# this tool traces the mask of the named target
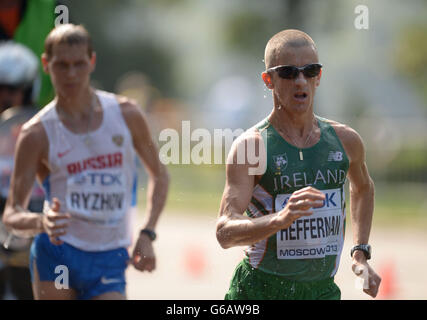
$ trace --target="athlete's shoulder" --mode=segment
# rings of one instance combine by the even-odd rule
[[[231,173],[234,169],[239,174],[247,173],[248,175],[260,176],[265,173],[266,165],[266,151],[263,139],[259,129],[255,126],[245,131],[234,140],[227,158],[227,171]]]
[[[118,103],[122,114],[128,126],[133,126],[134,123],[137,126],[141,124],[141,122],[146,122],[144,113],[143,112],[142,108],[138,103],[137,101],[128,97],[120,95],[116,95],[115,98],[116,97]]]
[[[48,124],[46,123],[59,121],[55,111],[55,102],[53,99],[50,103],[45,106],[40,110],[26,122],[22,125],[19,136],[20,141],[20,145],[26,146],[30,146],[30,149],[35,151],[36,148],[45,151],[47,150],[49,142],[45,126],[43,123]]]
[[[141,107],[140,109],[139,105],[136,100],[130,98],[122,95],[118,95],[116,94],[115,96],[120,107],[122,111],[127,112],[131,112],[140,111]]]
[[[262,136],[260,130],[256,127],[258,126],[253,126],[245,131],[236,138],[233,142],[233,146],[235,147],[239,146],[243,144],[254,143],[258,143],[262,141]]]
[[[324,118],[320,119],[326,122],[332,126],[341,142],[346,152],[350,159],[350,160],[364,155],[364,144],[362,138],[358,132],[347,124],[340,123],[340,122]]]
[[[38,155],[42,155],[47,156],[49,147],[49,142],[47,134],[40,118],[37,114],[21,126],[17,142],[17,152],[23,155],[32,155],[30,156],[24,156],[28,162],[37,159],[41,159]]]
[[[20,135],[24,137],[30,136],[35,138],[34,139],[46,139],[46,132],[42,122],[54,118],[54,106],[53,101],[39,111],[32,117],[26,122],[25,122],[21,128]]]
[[[136,100],[120,95],[116,95],[117,101],[121,110],[122,115],[125,121],[128,128],[134,137],[142,136],[147,139],[149,136],[148,122],[145,114],[141,107]]]
[[[351,144],[351,143],[355,143],[360,142],[362,141],[361,137],[357,131],[348,125],[339,122],[334,120],[323,118],[319,118],[322,120],[332,126],[339,138],[344,141]]]

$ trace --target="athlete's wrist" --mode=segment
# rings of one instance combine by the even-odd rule
[[[358,250],[354,251],[354,252],[352,256],[352,259],[360,263],[363,263],[367,261],[366,255],[365,255],[363,251],[359,250]]]
[[[283,210],[282,210],[273,215],[271,222],[272,227],[277,231],[283,229],[285,229],[292,224],[292,223],[289,218],[288,215],[284,214]]]
[[[43,212],[42,214],[37,215],[36,226],[36,232],[38,233],[42,233],[46,232],[45,227],[43,222],[44,216]]]
[[[144,228],[140,230],[140,237],[142,236],[144,236],[148,237],[151,241],[154,241],[157,237],[157,235],[153,229],[145,228]]]

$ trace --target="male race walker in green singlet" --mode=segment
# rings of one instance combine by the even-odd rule
[[[314,115],[313,102],[315,91],[320,82],[322,66],[319,62],[315,43],[307,34],[298,30],[283,30],[270,39],[265,50],[266,71],[262,73],[263,80],[273,94],[274,108],[268,117],[247,131],[234,142],[227,161],[226,180],[217,227],[217,239],[223,248],[247,245],[246,255],[235,270],[226,299],[341,299],[341,291],[333,281],[339,265],[344,240],[345,220],[345,199],[344,184],[348,178],[350,185],[351,216],[354,246],[351,251],[353,272],[364,279],[363,291],[374,298],[377,294],[381,279],[369,265],[371,251],[368,243],[374,206],[374,186],[365,162],[365,149],[361,138],[356,131],[345,125]],[[251,149],[260,155],[258,163],[251,161]],[[239,154],[243,150],[245,156],[243,161]]]

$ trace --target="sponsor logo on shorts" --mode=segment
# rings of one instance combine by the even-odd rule
[[[122,282],[122,279],[114,278],[107,278],[104,276],[100,279],[101,283],[106,285],[114,283],[118,283]]]

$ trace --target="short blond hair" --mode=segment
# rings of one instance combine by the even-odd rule
[[[265,63],[266,69],[276,66],[280,57],[282,53],[286,47],[297,48],[307,46],[312,46],[317,56],[317,48],[314,42],[310,36],[304,32],[299,30],[293,29],[288,29],[280,32],[274,35],[268,42],[265,49],[264,61]]]
[[[48,60],[52,57],[53,51],[53,46],[60,44],[77,45],[86,43],[89,57],[92,57],[93,50],[92,43],[90,35],[83,25],[66,24],[62,24],[52,29],[46,38],[45,43],[45,53]]]

